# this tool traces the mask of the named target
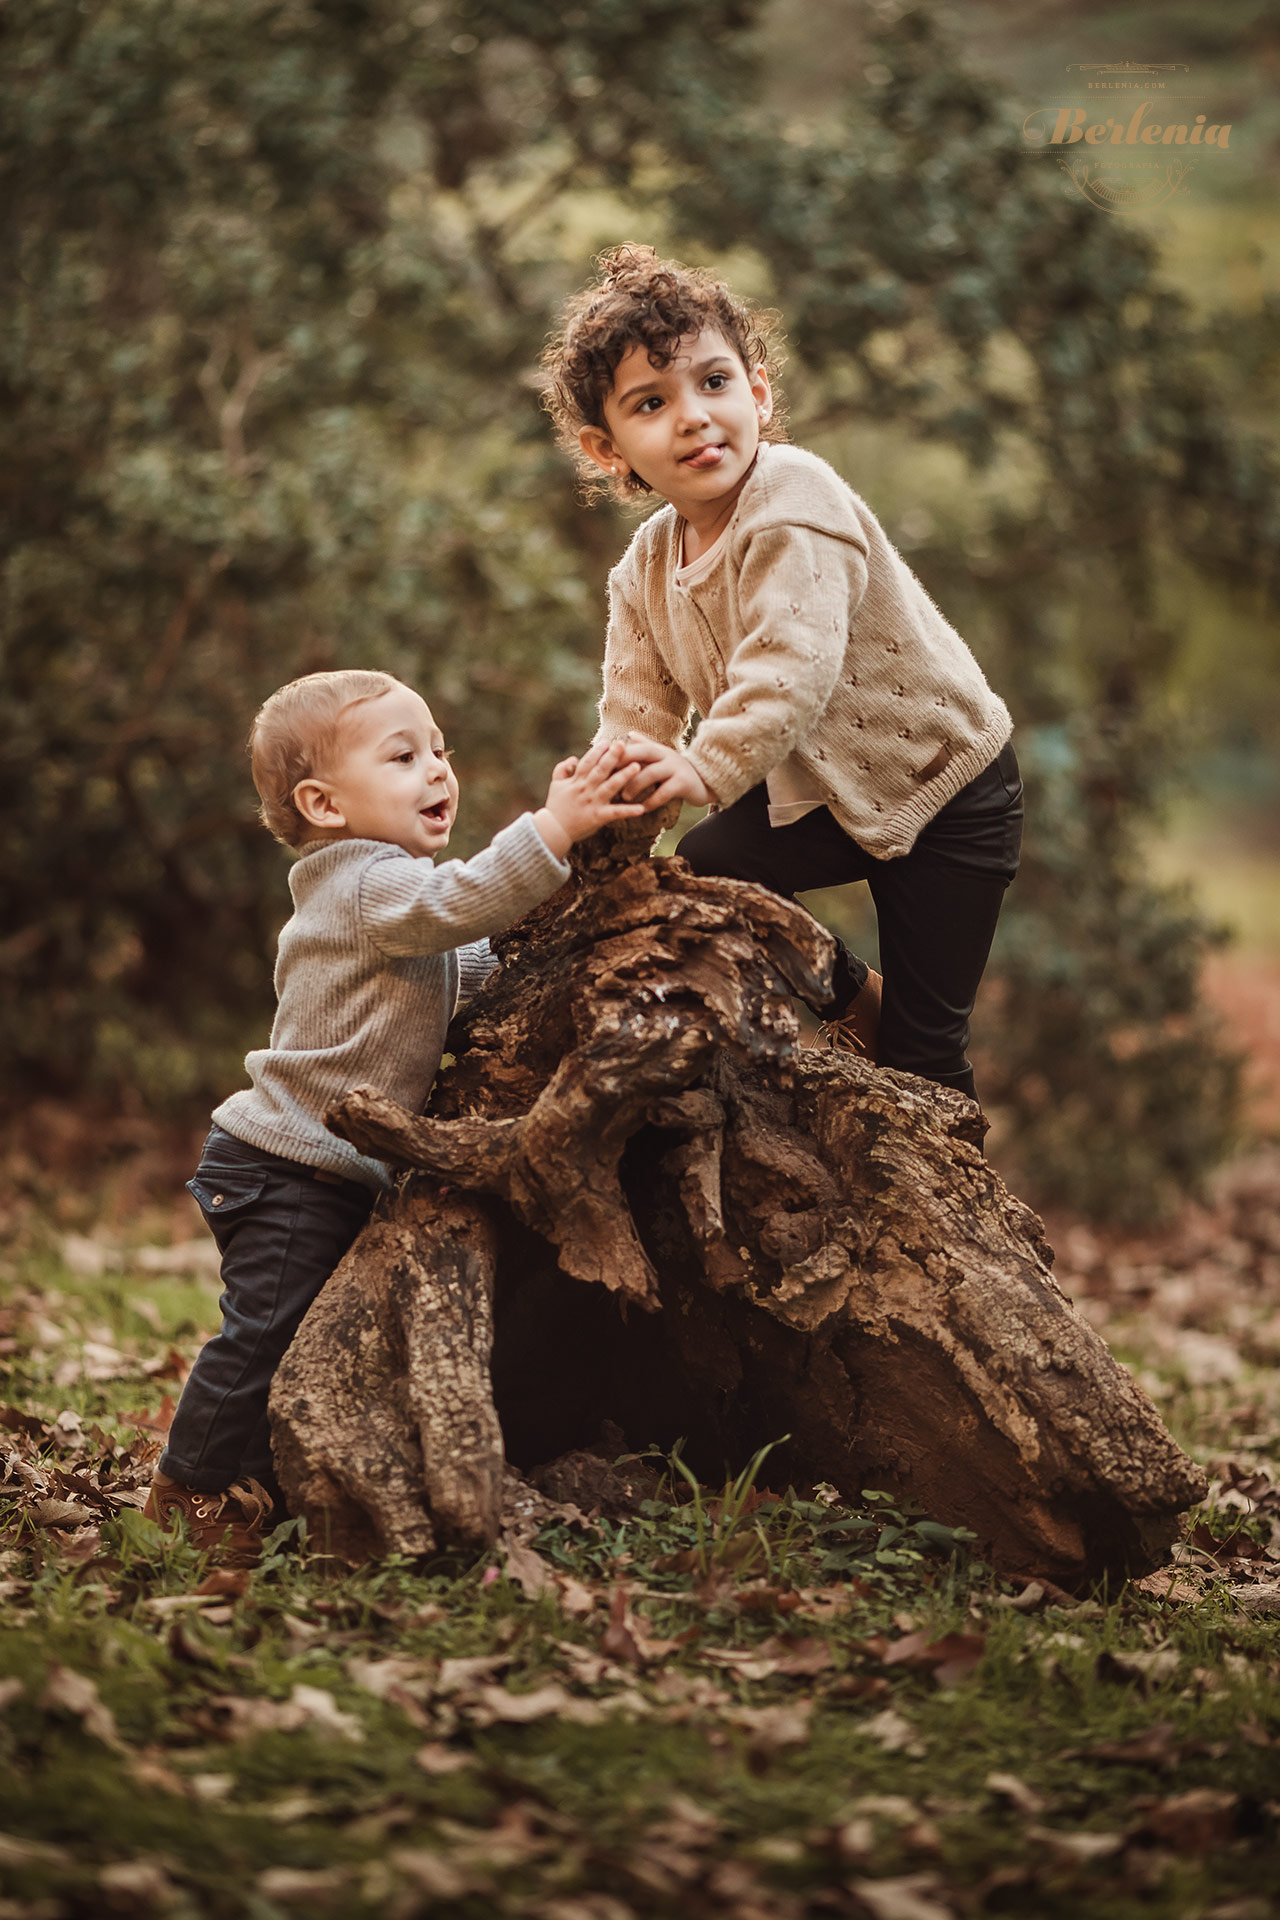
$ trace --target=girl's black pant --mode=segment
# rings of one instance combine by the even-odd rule
[[[904,857],[875,859],[847,835],[824,805],[786,827],[770,826],[766,786],[762,782],[730,806],[711,814],[682,837],[677,850],[699,874],[755,881],[789,899],[802,892],[866,880],[876,908],[884,985],[878,1048],[879,1064],[915,1073],[975,1098],[973,1070],[966,1056],[970,1019],[1006,888],[1018,869],[1023,821],[1023,788],[1012,744],[939,811]],[[840,942],[832,1001],[812,1010],[828,1020],[845,1013],[867,978],[867,966]]]

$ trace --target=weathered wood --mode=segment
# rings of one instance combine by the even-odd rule
[[[289,1498],[346,1558],[492,1539],[500,1521],[502,1444],[519,1467],[593,1440],[602,1419],[616,1419],[634,1446],[688,1436],[690,1458],[713,1476],[785,1431],[793,1438],[769,1463],[784,1479],[829,1481],[851,1498],[872,1483],[973,1529],[998,1566],[1067,1584],[1152,1565],[1204,1483],[1132,1379],[1055,1285],[1039,1220],[1007,1191],[981,1153],[982,1116],[964,1097],[842,1055],[802,1048],[789,995],[821,998],[833,964],[830,937],[803,911],[752,885],[699,879],[679,860],[649,860],[643,823],[591,845],[570,885],[497,943],[503,964],[451,1035],[457,1058],[440,1077],[425,1119],[358,1088],[328,1118],[363,1150],[417,1171],[376,1217],[322,1295],[282,1365],[272,1403],[279,1472]]]

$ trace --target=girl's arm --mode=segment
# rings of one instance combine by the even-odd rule
[[[637,609],[625,594],[615,569],[609,580],[609,611],[597,742],[619,739],[634,731],[663,744],[674,744],[682,737],[691,713],[690,701],[668,671]]]
[[[740,565],[739,596],[747,631],[726,666],[727,684],[706,715],[686,756],[697,774],[723,807],[731,804],[759,782],[806,739],[827,704],[844,667],[851,621],[867,587],[866,551],[855,540],[804,525],[766,525],[749,536]]]

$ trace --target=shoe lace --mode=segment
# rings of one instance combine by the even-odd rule
[[[818,1030],[814,1044],[825,1044],[835,1050],[851,1052],[864,1059],[870,1058],[865,1042],[856,1030],[855,1022],[851,1016],[843,1016],[824,1023]]]
[[[274,1503],[265,1489],[251,1476],[244,1480],[234,1483],[223,1492],[209,1496],[196,1510],[197,1517],[206,1520],[222,1518],[229,1501],[234,1501],[240,1508],[246,1521],[251,1525],[262,1523],[273,1512]]]

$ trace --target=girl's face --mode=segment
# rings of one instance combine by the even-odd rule
[[[620,477],[634,471],[697,527],[722,518],[736,499],[756,457],[761,429],[772,414],[772,395],[763,366],[749,373],[731,345],[718,331],[709,328],[681,340],[675,358],[664,368],[653,368],[645,345],[632,345],[619,363],[604,409],[605,428],[584,427],[579,437],[584,451],[604,470]]]

